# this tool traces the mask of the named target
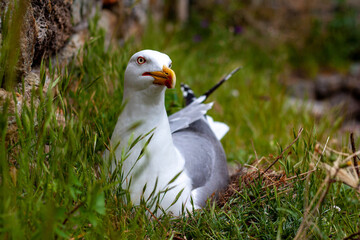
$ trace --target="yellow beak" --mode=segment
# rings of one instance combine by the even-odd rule
[[[143,75],[145,74],[151,76],[155,79],[152,83],[160,85],[164,85],[168,88],[174,88],[174,87],[176,83],[176,76],[174,71],[164,65],[162,71],[157,71],[145,73]]]

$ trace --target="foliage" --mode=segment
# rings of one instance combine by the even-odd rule
[[[278,156],[296,135],[295,129],[303,127],[305,132],[273,169],[284,171],[289,177],[312,170],[311,161],[317,139],[322,142],[335,131],[331,122],[321,118],[317,123],[307,112],[287,107],[285,94],[277,79],[284,66],[283,51],[262,48],[215,24],[211,25],[200,41],[191,41],[195,29],[184,30],[175,26],[173,32],[164,32],[162,27],[149,27],[139,47],[130,41],[120,49],[114,46],[105,47],[104,30],[97,29],[96,19],[89,26],[91,37],[77,57],[61,74],[59,79],[52,73],[52,87],[58,86],[59,92],[55,97],[51,87],[44,97],[40,91],[34,92],[32,97],[40,98],[40,105],[24,106],[21,115],[16,117],[18,128],[18,142],[12,145],[5,145],[6,120],[9,115],[4,107],[0,116],[1,137],[0,150],[0,237],[20,239],[27,238],[75,238],[98,239],[104,238],[139,239],[154,239],[175,238],[200,239],[208,237],[215,239],[279,238],[293,239],[302,221],[306,200],[314,197],[326,175],[321,169],[311,174],[308,180],[297,179],[286,193],[279,192],[276,187],[263,188],[261,177],[230,198],[223,208],[209,202],[206,208],[177,218],[167,214],[157,220],[151,217],[145,203],[138,207],[123,203],[127,195],[126,191],[117,186],[121,179],[110,181],[102,154],[121,111],[122,81],[124,70],[130,55],[141,48],[151,48],[165,52],[171,56],[178,81],[188,83],[196,93],[202,93],[218,81],[225,73],[240,65],[244,68],[215,93],[210,100],[215,102],[214,109],[209,112],[214,118],[228,123],[232,129],[223,141],[230,162],[250,164],[264,155],[263,165],[268,166],[273,160],[270,154]],[[341,238],[358,231],[360,203],[354,190],[342,184],[332,184],[326,199],[318,210],[318,215],[309,231],[316,238]],[[178,90],[167,92],[167,107],[170,113],[182,106]],[[65,124],[58,123],[56,115],[60,111],[65,114]],[[331,162],[333,157],[324,155],[323,161]],[[340,212],[333,206],[340,206]]]
[[[359,12],[347,5],[346,1],[338,0],[332,19],[327,23],[314,19],[313,22],[310,34],[306,37],[304,46],[300,49],[293,43],[289,43],[289,59],[293,66],[303,71],[307,74],[314,75],[321,68],[327,68],[344,70],[351,61],[359,61],[360,45],[360,23],[358,19]]]
[[[300,0],[295,3],[289,3],[281,1],[242,1],[220,0],[222,1],[193,2],[190,21],[187,27],[194,29],[193,40],[198,41],[211,35],[211,25],[227,29],[235,35],[240,35],[263,48],[284,48],[291,67],[299,74],[312,77],[322,70],[337,70],[346,71],[349,64],[354,61],[359,61],[360,51],[360,33],[359,10],[358,5],[346,0],[328,0],[315,2]]]

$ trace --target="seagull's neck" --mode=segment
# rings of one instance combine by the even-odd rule
[[[123,111],[120,116],[124,121],[124,127],[131,125],[135,123],[141,123],[140,127],[142,131],[147,130],[149,131],[158,126],[163,121],[159,121],[166,119],[166,124],[168,124],[167,115],[165,107],[165,103],[164,90],[159,94],[155,94],[151,96],[138,92],[131,94],[124,94],[123,103],[125,106]],[[143,129],[148,128],[150,129]]]

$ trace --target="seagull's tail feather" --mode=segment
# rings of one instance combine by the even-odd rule
[[[191,88],[186,84],[181,84],[181,89],[183,96],[183,97],[185,100],[185,105],[187,106],[197,99],[201,99],[200,102],[204,102],[210,95],[226,81],[234,75],[241,67],[238,67],[228,74],[223,78],[215,85],[213,87],[203,94],[198,98],[196,98],[196,96]]]
[[[205,96],[205,100],[218,88],[226,81],[233,76],[236,72],[242,68],[243,67],[237,67],[237,68],[233,70],[233,71],[228,74],[223,78],[216,84],[210,89],[201,96]]]

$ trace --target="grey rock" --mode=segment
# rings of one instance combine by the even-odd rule
[[[85,27],[85,29],[79,31],[71,35],[69,39],[63,47],[58,53],[57,55],[51,58],[52,62],[56,62],[56,64],[62,68],[66,66],[76,55],[81,50],[85,43],[88,38],[88,31]],[[81,57],[81,54],[79,54],[79,57]]]
[[[99,0],[74,0],[72,1],[71,10],[71,17],[72,25],[75,26],[88,19],[94,16],[96,12],[96,8],[102,9],[101,8],[101,1]]]
[[[360,136],[360,121],[355,120],[351,120],[349,121],[345,121],[342,126],[340,130],[344,134],[354,133],[355,138]]]
[[[348,77],[345,83],[345,87],[346,91],[352,94],[354,98],[360,99],[360,75],[357,77]]]
[[[39,74],[38,74],[34,72],[31,72],[25,75],[27,76],[24,77],[24,81],[23,83],[19,83],[16,90],[20,93],[23,93],[23,98],[27,99],[31,99],[32,90],[35,89],[37,89],[40,85],[41,83]],[[37,102],[37,100],[34,101]]]
[[[324,101],[319,101],[310,99],[308,100],[299,99],[299,98],[290,97],[286,99],[285,106],[288,109],[297,110],[295,111],[301,112],[303,111],[311,113],[314,117],[319,118],[325,115],[330,109],[330,105],[328,102]]]
[[[346,3],[348,6],[357,10],[360,10],[360,2],[357,0],[347,0]]]
[[[353,119],[359,116],[360,116],[360,102],[349,94],[347,93],[340,93],[331,97],[328,101],[330,103],[331,107],[337,109],[339,114],[345,117],[345,119]]]
[[[316,79],[315,84],[315,88],[316,98],[321,99],[329,97],[335,93],[341,91],[344,85],[344,80],[342,75],[337,74],[334,74],[330,75],[319,75]]]
[[[72,2],[68,0],[48,0],[38,1],[34,0],[28,1],[20,1],[23,5],[15,13],[14,2],[7,0],[0,1],[0,8],[1,14],[9,13],[10,25],[5,27],[13,31],[10,33],[13,35],[9,42],[19,51],[16,68],[17,72],[17,80],[20,81],[22,76],[23,76],[30,72],[33,65],[39,64],[42,58],[46,58],[52,54],[57,52],[65,43],[72,33],[71,16],[70,8]],[[18,25],[22,24],[19,33],[14,32],[14,26]],[[11,64],[10,60],[0,67],[9,68],[6,64]],[[17,19],[17,16],[23,16],[22,19]],[[4,38],[7,37],[2,34]]]
[[[355,63],[351,64],[351,65],[349,69],[349,72],[350,76],[356,77],[360,77],[360,63]]]
[[[16,10],[20,12],[14,12],[14,3],[6,0],[0,2],[0,14],[3,15],[8,14],[9,18],[9,26],[4,26],[4,28],[11,28],[15,25],[21,24],[20,32],[13,32],[9,33],[10,40],[5,40],[6,36],[2,34],[4,36],[4,40],[0,40],[0,44],[6,44],[5,41],[9,44],[11,44],[14,49],[10,49],[10,51],[15,51],[20,49],[16,65],[16,75],[19,77],[29,72],[30,72],[32,63],[33,63],[34,49],[36,42],[36,37],[37,31],[35,23],[33,16],[33,10],[30,4],[25,4],[25,8]],[[6,61],[1,67],[8,68],[11,61]],[[15,16],[20,16],[20,19],[19,19]],[[2,31],[1,27],[0,31]]]
[[[33,58],[35,54],[35,49],[37,38],[37,31],[34,17],[33,16],[33,10],[31,5],[29,4],[28,8],[25,15],[23,24],[21,32],[20,43],[20,49],[21,49],[18,63],[19,65],[20,71],[23,73],[27,73],[31,71],[31,66],[33,62]]]
[[[72,32],[71,15],[71,1],[54,0],[50,0],[38,1],[33,0],[31,3],[33,10],[33,14],[36,22],[37,34],[37,42],[35,48],[34,62],[38,65],[43,57],[47,58],[52,54],[57,52],[63,46],[70,36]]]
[[[104,29],[105,31],[105,43],[106,47],[108,47],[111,41],[115,39],[117,22],[118,20],[117,15],[112,12],[108,10],[104,9],[101,12],[101,16],[99,20],[98,25],[99,27]]]
[[[137,37],[135,39],[142,34],[144,29],[146,26],[149,13],[151,13],[151,17],[157,20],[161,19],[163,11],[164,5],[164,0],[124,0],[122,1],[118,1],[118,4],[114,7],[112,9],[115,13],[119,19],[118,24],[116,31],[116,36],[122,40],[126,40],[133,36]]]
[[[291,97],[292,96],[297,98],[306,99],[311,99],[315,98],[315,86],[314,82],[305,80],[300,80],[302,81],[297,81],[297,82],[289,86],[288,86],[287,90]]]

